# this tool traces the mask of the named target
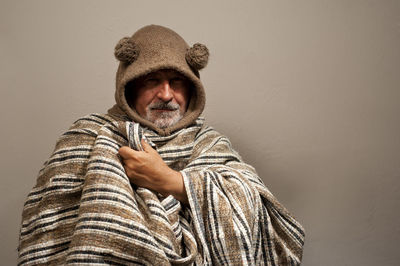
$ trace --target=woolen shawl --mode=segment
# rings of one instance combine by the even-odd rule
[[[232,148],[228,139],[204,124],[204,118],[199,118],[189,127],[179,130],[168,136],[160,136],[154,131],[142,128],[125,117],[110,115],[91,114],[78,120],[59,139],[53,153],[40,172],[35,186],[29,194],[24,206],[20,236],[18,265],[102,264],[119,265],[300,265],[304,236],[303,228],[276,199],[268,190],[253,168],[244,162]],[[147,189],[131,185],[118,155],[118,148],[127,145],[139,149],[142,136],[146,138],[170,167],[182,173],[190,206],[185,206],[171,196],[165,197]]]

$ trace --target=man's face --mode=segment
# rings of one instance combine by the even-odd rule
[[[178,122],[183,116],[186,111],[188,103],[190,99],[190,82],[181,74],[173,70],[161,70],[151,73],[134,81],[131,88],[134,91],[132,99],[127,99],[133,108],[134,107],[140,116],[154,123],[161,128],[166,128]]]

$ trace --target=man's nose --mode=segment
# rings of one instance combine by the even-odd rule
[[[160,85],[159,89],[157,93],[157,97],[162,100],[162,101],[167,102],[171,101],[173,98],[173,94],[172,89],[170,86],[169,80],[164,80]]]

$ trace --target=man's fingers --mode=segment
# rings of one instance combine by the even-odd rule
[[[143,149],[145,152],[152,152],[155,150],[151,147],[150,143],[149,145],[145,139],[142,139],[141,142]]]
[[[128,159],[134,157],[135,155],[135,151],[127,146],[124,146],[120,148],[118,152],[120,156],[124,159]]]

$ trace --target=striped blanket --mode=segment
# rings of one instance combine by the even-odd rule
[[[232,148],[228,139],[204,124],[204,118],[198,118],[192,126],[178,131],[168,136],[160,136],[149,130],[144,130],[127,120],[109,115],[92,114],[78,120],[59,139],[53,153],[39,173],[36,185],[28,195],[23,211],[19,245],[19,265],[101,264],[114,265],[300,265],[304,236],[302,227],[275,198],[264,185],[252,167],[244,163],[240,157]],[[156,149],[165,162],[172,168],[182,173],[190,206],[185,206],[171,196],[165,197],[152,191],[131,185],[118,156],[118,148],[127,145],[140,150],[141,137],[146,138]]]

